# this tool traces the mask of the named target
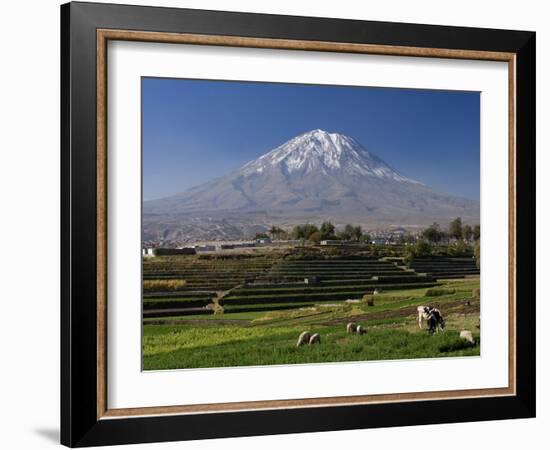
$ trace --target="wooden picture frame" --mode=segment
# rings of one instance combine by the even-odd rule
[[[62,205],[61,278],[61,442],[69,447],[287,433],[530,417],[535,415],[535,161],[535,33],[529,32],[222,12],[85,3],[76,2],[61,6],[61,143]],[[107,137],[106,99],[107,95],[107,43],[116,40],[331,52],[506,61],[509,68],[509,279],[509,386],[505,388],[376,395],[208,404],[198,406],[182,405],[127,409],[109,409],[107,402],[107,364],[106,356],[107,328],[106,287],[107,259],[106,184],[108,167],[106,155]]]

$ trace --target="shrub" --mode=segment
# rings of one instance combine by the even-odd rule
[[[431,289],[427,289],[425,296],[432,297],[446,295],[454,294],[456,291],[453,289],[433,288],[429,288]]]
[[[472,256],[473,252],[472,247],[462,240],[459,240],[448,246],[448,254],[451,256],[461,256],[463,257],[468,256]]]
[[[187,285],[185,280],[172,279],[162,280],[143,280],[143,292],[164,291],[177,291],[182,289]]]
[[[425,257],[431,255],[432,251],[432,247],[424,240],[418,240],[414,245],[408,248],[405,256],[404,261],[409,268],[415,258],[421,257]]]
[[[285,259],[285,260],[292,261],[313,260],[321,260],[326,259],[324,255],[320,253],[309,253],[305,252],[303,253],[298,253],[290,255],[288,255]]]
[[[368,294],[363,296],[363,301],[367,303],[368,306],[374,306],[374,299],[373,295]]]
[[[321,240],[321,235],[319,231],[315,231],[309,236],[308,240],[316,244],[319,244]]]
[[[292,231],[292,235],[293,239],[309,239],[309,235],[310,236],[315,232],[319,231],[317,227],[314,225],[307,223],[309,224],[299,225],[295,226]]]

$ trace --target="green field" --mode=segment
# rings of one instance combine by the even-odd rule
[[[300,253],[267,252],[230,258],[166,257],[144,261],[144,278],[149,279],[186,279],[186,288],[174,293],[153,293],[144,298],[143,340],[143,368],[149,370],[237,366],[423,358],[479,355],[479,299],[475,292],[479,287],[479,279],[468,260],[419,261],[422,272],[406,269],[398,259],[390,261],[357,254],[339,254],[333,248],[330,255],[316,254],[314,260],[305,258]],[[446,330],[430,336],[425,328],[420,330],[416,322],[417,305],[431,305],[439,308],[446,320]],[[321,334],[321,345],[296,347],[297,338],[302,331]],[[367,328],[367,335],[346,335],[346,324],[351,320]],[[477,344],[471,345],[458,338],[463,328],[472,331]],[[320,278],[313,284],[305,284],[303,279],[314,276]],[[374,299],[374,305],[368,306],[362,296]],[[449,274],[452,279],[438,278],[437,273]],[[374,289],[382,291],[372,296]]]

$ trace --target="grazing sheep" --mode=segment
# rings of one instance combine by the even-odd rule
[[[306,344],[309,342],[311,335],[308,331],[305,331],[300,334],[300,335],[296,345],[298,347]]]
[[[472,332],[468,330],[462,330],[460,333],[460,338],[468,342],[473,345],[475,344],[475,340],[473,339]]]
[[[356,329],[356,333],[359,335],[363,335],[367,333],[367,330],[360,325],[358,325]]]
[[[357,324],[355,322],[351,322],[347,324],[346,329],[347,334],[355,333],[357,328]]]
[[[322,343],[321,342],[320,334],[316,333],[312,335],[309,340],[309,345],[318,344]]]

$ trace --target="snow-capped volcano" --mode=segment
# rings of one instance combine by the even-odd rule
[[[418,183],[401,175],[376,156],[371,154],[359,143],[353,138],[337,133],[331,133],[318,129],[303,133],[242,167],[241,172],[245,175],[250,175],[256,172],[260,173],[278,165],[289,174],[298,173],[302,175],[315,171],[320,171],[325,174],[334,171],[340,170],[352,175],[373,176],[395,181]]]
[[[443,223],[459,215],[467,222],[477,222],[479,218],[479,202],[436,192],[423,184],[400,174],[354,139],[348,136],[316,129],[300,135],[273,149],[231,173],[167,198],[144,202],[143,207],[144,238],[170,237],[175,239],[188,232],[183,224],[192,219],[196,229],[198,219],[216,220],[216,226],[225,229],[239,223],[238,229],[242,229],[245,223],[252,227],[262,224],[287,224],[328,220],[338,223],[424,225],[436,221]],[[238,237],[238,231],[233,230],[230,237]]]

